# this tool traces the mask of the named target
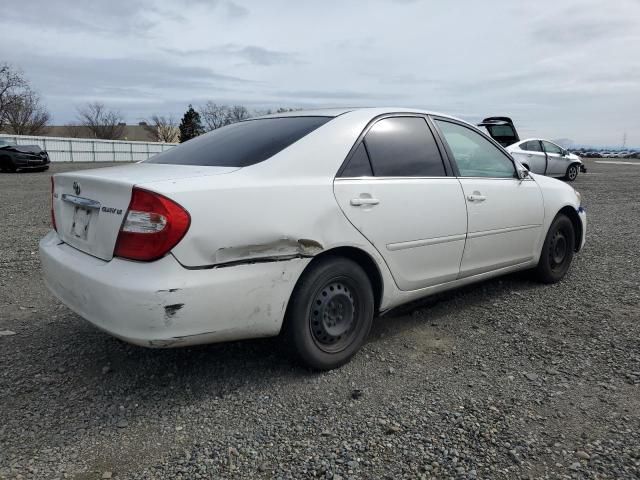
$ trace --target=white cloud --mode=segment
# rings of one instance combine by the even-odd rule
[[[616,143],[626,130],[629,143],[640,144],[640,33],[631,20],[640,16],[640,3],[632,0],[609,2],[586,0],[515,2],[508,0],[443,2],[435,0],[376,0],[357,2],[330,0],[312,2],[240,0],[116,0],[88,2],[37,0],[5,0],[1,24],[0,60],[8,60],[23,68],[53,110],[55,120],[61,123],[73,118],[76,105],[95,97],[118,108],[132,121],[156,112],[180,115],[189,103],[212,101],[260,106],[398,105],[428,108],[474,119],[491,114],[512,115],[523,133],[595,143]],[[36,27],[38,35],[23,35]]]

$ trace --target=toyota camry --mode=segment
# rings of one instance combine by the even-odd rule
[[[332,369],[348,361],[365,342],[374,317],[402,304],[432,294],[518,270],[528,270],[545,284],[561,281],[585,241],[586,217],[579,192],[561,181],[529,172],[511,157],[500,144],[470,124],[445,115],[410,109],[367,108],[292,112],[247,120],[209,132],[141,163],[53,175],[51,183],[51,216],[54,229],[41,240],[40,251],[45,284],[62,302],[97,327],[125,341],[149,347],[168,347],[281,335],[284,342],[304,364],[316,369]]]

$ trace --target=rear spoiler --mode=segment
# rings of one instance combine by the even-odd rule
[[[521,140],[510,117],[488,117],[478,124],[479,127],[485,127],[490,136],[504,147],[511,145]]]

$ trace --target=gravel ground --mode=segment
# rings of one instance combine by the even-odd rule
[[[588,161],[590,173],[579,177],[575,185],[584,195],[590,221],[587,246],[576,258],[567,278],[556,286],[541,286],[522,274],[496,279],[433,298],[376,321],[368,344],[351,363],[332,373],[311,373],[291,364],[273,340],[250,341],[173,350],[150,350],[127,345],[100,332],[56,301],[45,289],[40,278],[36,244],[49,228],[49,173],[0,174],[0,333],[0,478],[329,478],[639,478],[640,474],[640,226],[640,165],[607,165]],[[81,168],[77,165],[53,165],[52,172]]]

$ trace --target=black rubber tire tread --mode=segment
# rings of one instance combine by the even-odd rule
[[[535,270],[536,277],[541,283],[551,284],[559,282],[566,274],[572,262],[575,250],[575,235],[573,223],[565,214],[559,214],[552,223],[546,236],[542,249],[539,262]],[[559,229],[563,229],[566,233],[567,249],[566,258],[560,269],[554,269],[551,264],[550,256],[553,238]]]
[[[294,289],[286,312],[283,334],[283,338],[294,357],[302,364],[314,370],[328,370],[336,368],[346,363],[354,356],[364,343],[369,333],[372,324],[374,312],[374,297],[371,283],[366,273],[357,263],[350,259],[338,256],[330,256],[315,261],[303,272]],[[328,353],[319,348],[314,341],[309,324],[309,315],[312,302],[318,290],[333,279],[339,277],[348,277],[352,282],[352,289],[356,288],[356,294],[358,309],[358,324],[354,340],[340,352]]]

